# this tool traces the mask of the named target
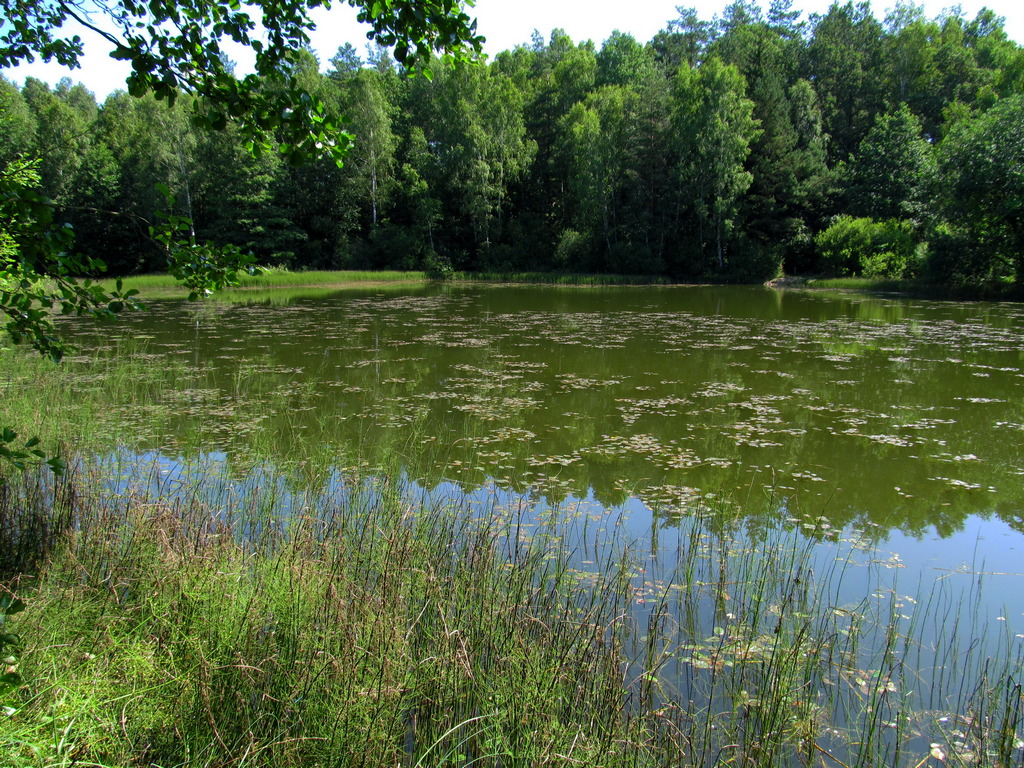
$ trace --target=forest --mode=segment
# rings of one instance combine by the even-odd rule
[[[686,7],[648,42],[617,31],[601,44],[572,40],[560,29],[478,63],[436,68],[431,77],[413,76],[383,47],[361,51],[344,41],[325,65],[307,51],[289,66],[300,85],[343,116],[353,143],[343,167],[327,159],[296,166],[283,153],[257,152],[232,124],[209,132],[202,100],[184,95],[172,103],[116,91],[103,102],[68,78],[53,88],[31,77],[20,87],[0,76],[0,165],[21,157],[39,157],[40,191],[54,201],[58,218],[73,228],[77,250],[115,275],[162,271],[164,254],[150,231],[169,195],[200,241],[249,250],[260,265],[293,269],[426,269],[429,273],[543,271],[664,276],[674,280],[755,282],[785,274],[914,278],[950,285],[1024,282],[1024,48],[1006,36],[1002,19],[986,9],[970,20],[956,9],[933,20],[912,4],[901,4],[880,20],[867,3],[841,3],[805,21],[788,0],[773,0],[767,11],[747,0],[737,0],[709,21]]]

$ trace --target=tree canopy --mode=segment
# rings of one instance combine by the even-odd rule
[[[996,128],[985,128],[1024,94],[1024,48],[1007,38],[1000,19],[987,11],[972,19],[953,9],[932,20],[906,5],[877,20],[867,4],[839,3],[804,20],[783,0],[764,10],[745,0],[707,21],[686,8],[647,44],[619,31],[602,43],[575,41],[559,29],[469,68],[478,40],[465,18],[453,67],[433,66],[432,78],[405,76],[441,58],[431,42],[367,49],[342,41],[324,70],[309,50],[281,51],[280,68],[241,77],[239,86],[269,104],[286,92],[324,118],[306,138],[333,126],[334,146],[293,142],[293,111],[270,112],[262,128],[240,103],[205,92],[175,75],[175,98],[155,86],[138,99],[118,92],[101,104],[70,80],[52,89],[31,79],[19,88],[0,79],[0,158],[40,156],[38,192],[55,204],[55,220],[73,225],[78,250],[118,274],[160,270],[191,249],[169,249],[148,227],[172,225],[159,211],[174,213],[178,233],[267,265],[295,268],[626,271],[688,280],[763,280],[780,273],[828,274],[839,262],[822,252],[817,237],[845,217],[872,220],[885,233],[911,234],[910,257],[880,258],[882,238],[842,269],[859,273],[868,268],[944,281],[1022,280],[1014,261],[1015,197],[983,194],[1013,180],[1013,141],[983,142]],[[261,6],[226,7],[225,14],[248,13],[258,22]],[[186,17],[155,30],[180,38]],[[401,19],[401,4],[369,8]],[[973,153],[983,159],[961,172],[960,159]],[[349,152],[342,168],[333,159],[343,148]],[[175,198],[170,210],[158,184]],[[310,19],[308,3],[295,11]],[[254,28],[247,38],[263,45]]]
[[[102,36],[112,45],[111,57],[130,62],[133,69],[127,80],[128,93],[139,98],[149,93],[172,104],[182,92],[201,98],[201,105],[195,116],[200,126],[223,129],[229,121],[236,123],[244,140],[257,153],[270,147],[273,136],[282,154],[298,164],[325,153],[341,161],[351,139],[321,100],[302,87],[292,70],[299,53],[310,45],[309,32],[316,27],[311,15],[316,8],[330,8],[330,0],[259,0],[243,5],[237,0],[121,0],[86,11],[80,3],[63,0],[0,0],[0,10],[8,26],[0,38],[0,69],[39,57],[73,68],[80,66],[83,49],[81,37],[64,33],[64,25],[73,20]],[[358,19],[371,25],[370,37],[393,49],[395,58],[402,64],[430,75],[431,57],[438,55],[457,60],[479,53],[483,40],[457,0],[351,0],[349,4],[360,9]],[[255,72],[237,79],[222,44],[227,40],[249,48],[255,53]],[[98,11],[117,32],[93,17]]]

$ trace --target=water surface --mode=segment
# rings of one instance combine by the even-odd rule
[[[178,360],[209,370],[208,386],[165,397],[172,419],[156,432],[136,413],[144,447],[176,452],[189,447],[243,454],[255,434],[288,450],[299,436],[375,466],[398,449],[405,472],[429,486],[449,480],[470,488],[491,484],[556,499],[590,494],[609,507],[637,498],[666,526],[699,503],[724,499],[762,517],[767,495],[827,517],[832,527],[862,526],[916,536],[948,536],[966,528],[972,515],[998,519],[1014,530],[1022,531],[1024,349],[1020,336],[1024,309],[1016,305],[939,303],[788,292],[746,287],[640,288],[441,287],[416,290],[348,291],[308,298],[292,293],[280,301],[201,305],[159,301],[124,323],[156,360]]]

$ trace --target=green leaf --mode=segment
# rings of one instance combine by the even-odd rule
[[[18,687],[22,684],[22,679],[20,675],[14,672],[8,672],[0,676],[0,694]]]
[[[18,598],[13,598],[9,596],[5,596],[0,602],[0,608],[5,616],[14,615],[23,611],[27,608],[26,603],[22,600]]]

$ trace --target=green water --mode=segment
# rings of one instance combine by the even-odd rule
[[[790,518],[795,509],[825,517],[837,530],[854,525],[884,539],[894,533],[948,536],[965,528],[973,515],[998,521],[1023,532],[1024,306],[942,303],[791,292],[745,287],[641,288],[444,287],[260,295],[236,303],[153,302],[148,312],[129,317],[120,327],[143,341],[155,364],[174,359],[205,371],[204,385],[164,396],[158,419],[147,409],[119,411],[110,417],[141,437],[140,447],[177,455],[199,450],[244,458],[259,444],[292,459],[315,445],[323,462],[400,468],[427,487],[450,481],[468,490],[489,485],[554,500],[590,496],[608,507],[638,500],[666,527],[702,504],[732,504],[755,525],[775,525],[765,512]],[[93,328],[81,328],[83,347],[102,343]]]

